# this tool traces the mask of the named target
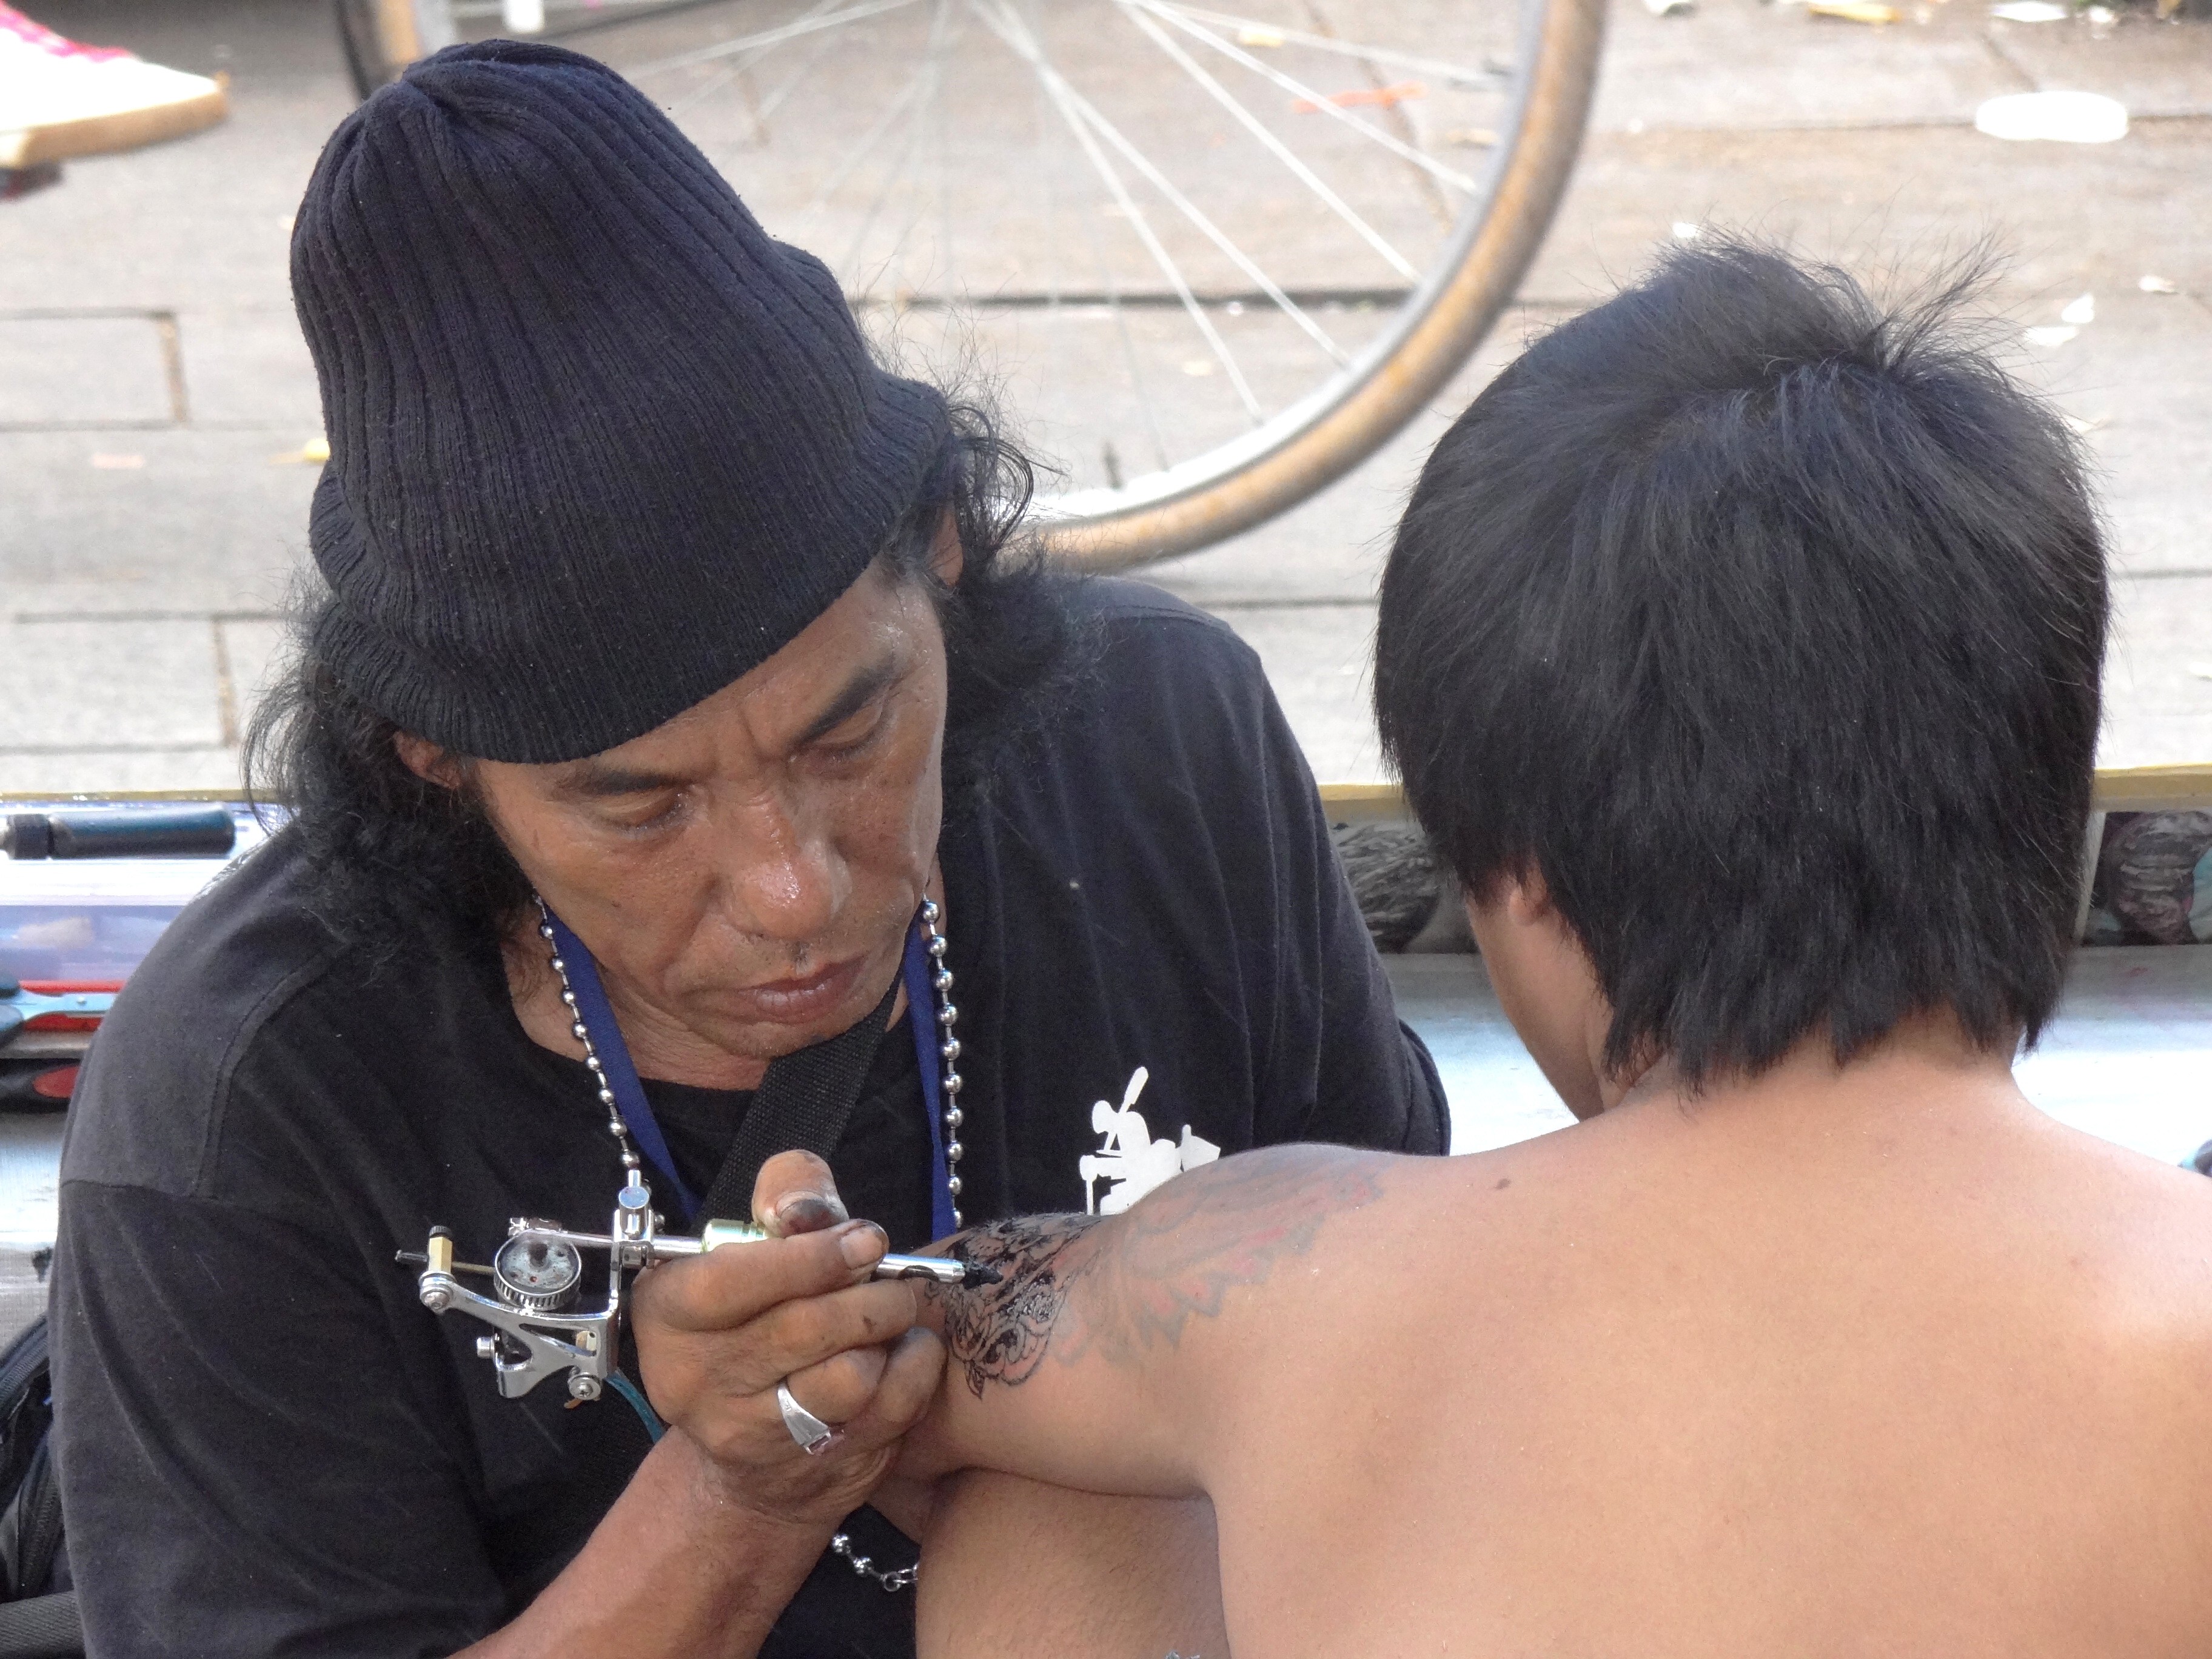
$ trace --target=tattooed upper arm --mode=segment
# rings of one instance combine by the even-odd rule
[[[991,1382],[1019,1389],[1048,1367],[1088,1367],[1098,1373],[1071,1395],[1069,1409],[1089,1425],[1134,1391],[1128,1374],[1171,1361],[1193,1322],[1218,1319],[1237,1288],[1262,1285],[1282,1261],[1310,1252],[1332,1213],[1364,1205],[1380,1194],[1379,1158],[1336,1149],[1300,1146],[1243,1154],[1174,1179],[1121,1217],[1036,1217],[1002,1222],[962,1235],[952,1245],[954,1255],[999,1268],[999,1283],[974,1289],[928,1286],[955,1370],[972,1398],[981,1401]]]

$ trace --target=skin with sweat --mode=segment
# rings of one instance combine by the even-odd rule
[[[903,1455],[915,1474],[980,1468],[1108,1493],[1210,1498],[1218,1524],[1220,1608],[1235,1651],[1261,1656],[1574,1654],[1579,1659],[1771,1659],[1771,1656],[2180,1656],[2203,1653],[2212,1595],[2212,1184],[2057,1125],[2020,1095],[2004,1056],[1975,1049],[1947,1018],[1917,1018],[1846,1066],[1810,1040],[1768,1072],[1686,1091],[1664,1061],[1609,1076],[1600,1063],[1609,1014],[1577,944],[1536,884],[1504,881],[1472,917],[1501,1002],[1583,1124],[1481,1156],[1414,1161],[1315,1146],[1250,1152],[1176,1179],[1121,1217],[1009,1222],[962,1236],[954,1249],[1001,1267],[999,1286],[931,1293],[928,1319],[946,1337],[951,1375]],[[1207,1629],[1210,1598],[1168,1575],[1082,1582],[1083,1544],[980,1486],[942,1507],[927,1552],[962,1565],[921,1591],[923,1654],[963,1654],[1039,1573],[1066,1599],[1088,1595],[1148,1607],[1146,1629]]]
[[[944,646],[927,591],[875,568],[768,663],[659,727],[600,755],[549,766],[475,761],[464,769],[430,746],[403,739],[403,757],[423,776],[471,787],[526,878],[593,952],[625,1039],[644,1074],[709,1088],[752,1089],[773,1059],[848,1029],[872,1008],[895,975],[908,923],[933,878],[942,804],[939,768],[946,696]],[[559,1052],[580,1054],[530,916],[520,921],[507,956],[518,1012],[534,1039]],[[943,561],[957,577],[957,544]]]

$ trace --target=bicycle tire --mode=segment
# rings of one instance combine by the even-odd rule
[[[1114,493],[1130,497],[1148,484],[1157,492],[1103,513],[1084,514],[1080,495],[1068,520],[1042,527],[1052,555],[1069,565],[1100,571],[1127,568],[1211,545],[1294,507],[1358,465],[1404,427],[1464,365],[1512,299],[1550,228],[1583,144],[1603,41],[1605,0],[1527,0],[1521,40],[1532,70],[1521,84],[1510,138],[1495,161],[1492,189],[1470,204],[1455,230],[1453,250],[1402,308],[1396,324],[1343,374],[1239,442]]]

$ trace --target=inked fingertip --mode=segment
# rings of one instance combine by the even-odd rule
[[[783,1236],[788,1237],[821,1231],[843,1219],[842,1211],[822,1194],[799,1193],[788,1195],[775,1206],[775,1218]]]
[[[860,1220],[848,1224],[838,1240],[840,1253],[848,1266],[856,1269],[872,1266],[889,1251],[889,1238],[884,1230],[872,1221]]]

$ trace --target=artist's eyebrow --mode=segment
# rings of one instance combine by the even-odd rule
[[[858,670],[825,709],[801,732],[791,745],[794,750],[811,744],[844,724],[881,696],[899,677],[900,663],[886,656]]]
[[[587,758],[555,785],[557,793],[574,799],[598,799],[653,793],[683,787],[692,780]],[[878,698],[899,676],[901,665],[894,659],[884,657],[856,671],[827,706],[789,745],[794,751],[813,744],[848,720]]]
[[[684,779],[587,760],[578,763],[577,770],[556,781],[556,793],[578,799],[605,799],[655,793],[683,787]]]

